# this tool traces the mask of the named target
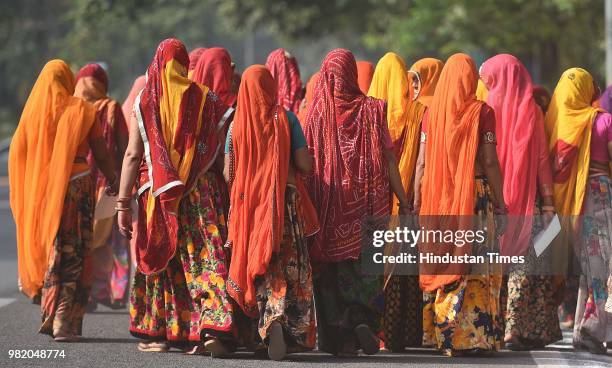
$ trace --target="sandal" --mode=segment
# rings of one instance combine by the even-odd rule
[[[221,358],[225,356],[229,353],[228,349],[225,346],[218,338],[211,338],[204,342],[204,351],[209,352],[212,358]]]
[[[367,355],[373,355],[379,352],[380,348],[380,342],[378,338],[374,334],[371,330],[369,326],[365,324],[361,324],[356,326],[354,330],[355,335],[363,352]]]

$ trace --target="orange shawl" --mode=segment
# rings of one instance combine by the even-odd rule
[[[72,95],[74,91],[74,77],[67,64],[60,60],[52,60],[45,65],[36,82],[27,101],[11,144],[9,158],[10,202],[16,226],[19,274],[23,292],[30,297],[34,297],[42,288],[45,272],[48,266],[48,257],[59,227],[64,201],[77,148],[87,136],[95,118],[95,110],[92,105]]]
[[[423,58],[414,63],[408,73],[415,73],[419,79],[420,85],[418,96],[416,98],[420,103],[426,106],[430,106],[444,63],[440,60],[433,58]]]
[[[369,90],[372,80],[374,72],[374,67],[371,62],[363,61],[357,61],[356,64],[357,65],[358,83],[359,87],[363,94],[367,94]]]
[[[426,107],[417,101],[411,101],[409,94],[411,88],[403,59],[395,53],[389,52],[378,62],[373,76],[368,95],[380,99],[387,101],[387,122],[391,138],[395,147],[396,155],[399,160],[398,166],[404,188],[411,199],[412,197],[412,186],[418,149],[421,123]],[[392,204],[392,214],[398,214],[398,207]],[[397,203],[397,199],[394,195],[392,203]]]
[[[483,103],[475,99],[478,76],[474,62],[468,55],[459,53],[449,57],[443,69],[429,111],[425,167],[423,182],[422,204],[420,212],[421,216],[431,215],[428,221],[439,222],[441,215],[466,215],[470,216],[474,214],[475,166],[479,138],[478,133],[480,113]],[[426,274],[420,274],[420,283],[423,290],[432,291],[460,279],[460,274],[452,274],[456,270],[461,271],[462,267],[453,267],[454,265],[439,264],[429,267]],[[457,255],[469,253],[470,246],[458,247],[452,246],[448,247],[438,244],[433,244],[433,252],[440,254],[448,252]],[[429,223],[428,228],[440,228],[440,223]]]
[[[309,107],[314,95],[314,88],[318,81],[319,76],[319,72],[317,72],[311,76],[306,86],[305,98],[303,102],[303,107],[299,110],[298,118],[303,128],[308,114]]]
[[[287,117],[282,107],[276,104],[277,91],[276,82],[266,67],[262,65],[253,65],[245,70],[239,90],[236,112],[232,127],[230,152],[232,177],[228,240],[232,248],[232,258],[229,271],[228,292],[248,316],[257,316],[256,290],[254,280],[256,276],[265,274],[272,253],[278,251],[283,237],[285,204],[284,199],[289,167],[290,149],[290,135]]]

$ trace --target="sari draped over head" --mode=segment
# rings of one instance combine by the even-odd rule
[[[262,65],[253,65],[245,70],[239,90],[237,108],[232,127],[230,153],[233,176],[231,187],[231,212],[229,217],[228,242],[232,248],[232,260],[230,264],[228,283],[228,291],[249,317],[258,315],[255,281],[256,276],[265,274],[272,254],[279,251],[284,232],[285,190],[288,176],[290,153],[290,132],[286,114],[283,109],[276,101],[277,88],[276,83],[269,71]]]
[[[442,70],[444,65],[443,61],[433,58],[423,58],[413,64],[409,71],[411,73],[416,73],[420,82],[420,89],[417,97],[417,101],[426,106],[430,105]],[[413,93],[411,87],[411,96]]]
[[[408,198],[412,198],[412,185],[419,143],[421,121],[427,106],[416,101],[412,101],[410,97],[411,84],[406,71],[406,66],[402,58],[395,53],[389,52],[381,58],[376,67],[368,94],[369,96],[387,101],[387,122],[391,138],[394,144],[400,174],[405,191],[409,194]],[[392,213],[397,215],[399,207],[392,205]],[[397,203],[397,199],[394,195],[392,203]]]
[[[59,228],[65,196],[78,146],[85,140],[95,120],[95,110],[92,105],[79,98],[73,96],[74,88],[74,77],[68,65],[63,60],[52,60],[45,65],[29,95],[10,146],[9,161],[10,204],[16,226],[16,230],[19,276],[23,292],[30,297],[37,295],[42,288],[45,272],[48,267],[48,258]]]
[[[142,227],[146,232],[137,234],[136,255],[138,266],[143,273],[147,275],[164,270],[176,252],[178,223],[177,214],[179,203],[184,194],[189,192],[199,178],[212,164],[219,150],[219,140],[216,129],[216,122],[203,121],[202,114],[208,91],[207,87],[193,82],[187,78],[188,55],[183,44],[178,39],[167,39],[161,42],[148,69],[146,85],[136,100],[134,107],[143,142],[148,181],[140,186],[139,193],[148,191],[146,207],[146,226]]]
[[[357,64],[358,84],[360,89],[362,93],[367,95],[368,91],[369,91],[373,76],[374,72],[374,68],[373,64],[367,61],[357,61],[356,64]]]
[[[544,116],[533,98],[533,86],[529,73],[523,64],[514,56],[507,54],[500,54],[485,61],[480,70],[480,77],[488,91],[486,103],[494,109],[496,121],[497,153],[503,178],[503,194],[509,213],[512,217],[507,230],[501,240],[501,252],[505,255],[523,255],[530,245],[535,200],[537,189],[539,143],[545,139],[536,135],[544,134],[543,125]]]
[[[306,85],[305,102],[299,112],[298,118],[303,127],[306,121],[310,105],[314,95],[314,89],[318,81],[319,76],[319,72],[315,72],[311,77]]]
[[[474,216],[475,198],[475,164],[479,139],[478,135],[480,115],[483,102],[476,100],[476,91],[478,76],[473,60],[466,54],[458,53],[450,57],[444,66],[429,109],[425,167],[420,215],[429,216],[426,227],[440,229],[440,224],[435,221],[442,221],[441,216]],[[433,291],[457,280],[461,277],[460,273],[465,272],[464,265],[452,264],[437,264],[428,268],[427,272],[421,272],[420,279],[421,288],[426,291]],[[424,249],[438,255],[448,253],[458,256],[470,253],[470,245],[450,248],[443,244],[424,244]]]
[[[136,98],[140,92],[144,87],[146,83],[146,78],[143,74],[135,79],[131,89],[128,95],[124,101],[122,105],[122,109],[123,115],[128,125],[128,132],[129,130],[129,124],[134,111],[133,109],[134,103]]]
[[[356,259],[360,256],[362,223],[367,216],[386,216],[390,214],[390,200],[388,165],[383,153],[384,142],[383,133],[386,122],[386,102],[366,96],[360,91],[357,81],[357,69],[353,53],[344,49],[337,49],[329,52],[323,62],[310,106],[305,126],[305,137],[314,157],[314,170],[307,180],[310,197],[319,211],[320,231],[315,235],[310,250],[311,259],[322,262],[337,262],[349,259]]]
[[[487,101],[488,92],[487,88],[483,82],[483,81],[479,79],[478,81],[476,93],[476,96],[479,101]]]
[[[105,70],[98,64],[87,64],[77,73],[75,91],[74,95],[81,98],[93,104],[96,109],[103,133],[103,137],[107,147],[115,162],[119,162],[123,158],[119,150],[116,139],[118,132],[127,132],[127,125],[121,107],[117,102],[107,96],[108,86],[108,78]],[[92,153],[88,157],[88,161],[92,169],[91,173],[94,184],[96,184],[97,192],[100,196],[102,190],[108,185],[106,179],[99,171],[94,161]],[[121,169],[120,165],[116,165],[116,172],[119,173]]]
[[[612,85],[610,85],[604,91],[599,99],[599,106],[603,109],[608,112],[612,112]]]
[[[237,96],[231,90],[233,74],[232,61],[230,55],[225,48],[216,47],[206,49],[201,55],[199,60],[196,65],[190,78],[194,81],[205,85],[211,89],[221,100],[227,107],[232,107],[236,101]]]
[[[551,95],[545,87],[539,85],[535,85],[532,92],[534,100],[544,114],[547,112],[551,99]]]
[[[602,109],[592,107],[591,103],[595,90],[592,76],[586,70],[579,68],[570,68],[563,73],[554,91],[549,108],[545,117],[545,126],[549,141],[549,149],[551,153],[551,164],[553,169],[554,199],[556,210],[560,215],[575,216],[581,213],[585,195],[590,161],[590,144],[592,125],[596,116]]]
[[[285,110],[298,114],[302,96],[302,83],[300,76],[299,68],[296,59],[283,48],[279,48],[269,54],[266,62],[266,66],[275,80],[277,85],[277,103],[282,106]]]
[[[77,73],[76,80],[75,95],[93,104],[96,109],[99,122],[103,133],[102,137],[109,152],[115,162],[120,163],[123,158],[123,153],[118,145],[117,137],[122,133],[127,138],[127,125],[120,105],[115,101],[107,96],[108,86],[108,77],[105,70],[98,64],[92,63],[85,66]],[[106,243],[111,233],[114,219],[114,215],[107,218],[94,220],[94,236],[90,249],[94,249]],[[91,177],[95,187],[97,202],[101,198],[108,183],[106,178],[100,171],[96,164],[91,150],[87,157],[91,172]],[[115,164],[115,172],[118,178],[121,171],[121,164]]]
[[[189,52],[188,58],[189,58],[188,74],[188,78],[190,78],[191,79],[193,72],[199,60],[202,55],[206,50],[206,48],[200,47],[198,47]]]

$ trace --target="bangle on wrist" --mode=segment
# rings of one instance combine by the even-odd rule
[[[120,206],[122,207],[117,206],[116,208],[115,206],[115,210],[119,212],[125,211],[123,212],[132,211],[131,207],[126,207]]]
[[[541,207],[542,211],[549,212],[556,212],[556,210],[554,206],[548,205],[544,205]]]

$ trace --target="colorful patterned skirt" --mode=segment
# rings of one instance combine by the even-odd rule
[[[507,299],[505,315],[505,341],[518,343],[527,347],[542,347],[562,339],[562,335],[557,312],[556,291],[553,276],[547,275],[551,269],[549,253],[553,249],[549,248],[537,258],[534,248],[530,246],[525,257],[525,263],[513,265],[509,272],[507,286]],[[540,215],[540,207],[536,206],[534,212],[533,235],[537,234],[545,228]]]
[[[608,176],[599,176],[588,179],[582,227],[580,256],[581,264],[581,272],[573,338],[575,346],[581,344],[585,338],[593,339],[600,343],[612,341],[612,197],[611,193],[612,187]]]
[[[93,273],[92,296],[93,301],[105,304],[112,304],[124,305],[127,301],[129,296],[128,291],[131,264],[130,255],[130,241],[120,234],[116,216],[111,218],[101,220],[109,223],[102,226],[109,226],[108,232],[104,231],[104,239],[94,239],[94,242],[99,242],[102,244],[92,250],[93,266]],[[99,236],[94,225],[94,238]]]
[[[226,257],[223,247],[226,224],[215,174],[208,172],[199,179],[196,186],[181,202],[179,208],[179,220],[178,243],[176,254],[163,272],[147,276],[137,270],[134,278],[130,295],[130,331],[133,336],[149,340],[166,340],[176,342],[201,342],[210,337],[232,340],[232,308],[225,284],[228,272]],[[146,193],[141,196],[139,203],[139,218],[146,219],[142,204],[146,202]]]
[[[278,321],[283,328],[289,353],[313,349],[316,341],[316,329],[313,296],[312,271],[308,254],[307,244],[304,235],[304,223],[298,214],[300,204],[297,189],[291,185],[287,185],[285,196],[285,215],[283,240],[280,246],[280,251],[272,255],[266,275],[256,280],[258,309],[260,314],[258,328],[259,334],[264,343],[267,342],[268,330],[272,322]]]
[[[488,265],[485,270],[479,270],[479,274],[465,275],[458,280],[432,293],[424,293],[423,326],[424,330],[423,339],[423,345],[433,345],[440,349],[453,351],[458,353],[472,351],[497,351],[501,348],[502,326],[503,322],[500,313],[500,290],[502,278],[500,266]],[[493,251],[498,248],[493,215],[493,208],[490,198],[490,190],[486,179],[478,177],[476,181],[475,189],[476,193],[476,215],[478,220],[477,229],[487,229],[487,240],[480,246],[487,249],[473,249],[480,254],[487,250]]]
[[[91,264],[90,249],[93,227],[94,189],[90,175],[88,174],[74,179],[69,182],[64,202],[59,229],[49,256],[48,268],[46,272],[42,292],[41,306],[42,310],[42,326],[38,332],[53,335],[57,333],[81,335],[83,318],[88,301],[91,287]]]
[[[362,273],[361,260],[346,260],[335,263],[327,263],[315,265],[314,281],[315,293],[315,303],[317,318],[318,342],[320,350],[336,355],[343,352],[345,341],[355,340],[354,328],[361,324],[367,324],[376,335],[380,329],[380,322],[384,306],[384,297],[382,291],[383,281],[382,276],[374,275],[369,275]]]

